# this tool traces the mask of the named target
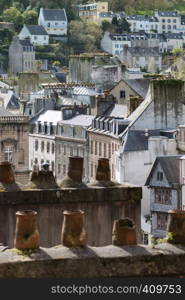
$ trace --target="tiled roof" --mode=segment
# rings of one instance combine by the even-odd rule
[[[30,34],[35,35],[48,35],[48,34],[43,26],[39,25],[25,25],[28,30],[30,33]]]
[[[66,15],[65,13],[65,9],[43,9],[43,15],[45,20],[48,21],[67,21]]]

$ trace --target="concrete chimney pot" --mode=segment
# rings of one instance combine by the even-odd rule
[[[5,161],[0,163],[0,182],[7,184],[15,183],[15,179],[14,174],[11,163],[7,161]]]
[[[22,211],[17,211],[16,214],[16,226],[14,244],[15,248],[22,250],[36,249],[39,248],[39,234],[37,226],[37,212],[32,210],[24,210]]]
[[[109,159],[104,158],[100,158],[98,161],[98,165],[97,169],[96,178],[97,181],[110,181],[110,172]]]
[[[62,227],[61,242],[63,246],[70,247],[77,247],[86,246],[86,234],[84,226],[84,211],[80,210],[75,211],[71,210],[68,210],[63,212],[64,218]]]
[[[167,235],[167,239],[168,243],[185,245],[185,211],[181,210],[169,210],[168,213],[168,217],[167,230],[168,234]]]
[[[66,174],[68,175],[70,179],[74,180],[76,182],[82,183],[80,182],[82,182],[83,170],[83,158],[81,157],[74,156],[76,157],[69,157],[68,173]]]
[[[113,245],[119,246],[130,245],[135,245],[137,244],[136,235],[136,229],[134,224],[132,220],[128,218],[123,219],[115,220],[113,226],[112,237],[112,241]]]

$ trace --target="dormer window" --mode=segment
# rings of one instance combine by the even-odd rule
[[[157,172],[157,180],[159,181],[163,181],[163,173],[161,172]]]

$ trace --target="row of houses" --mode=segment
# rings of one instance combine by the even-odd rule
[[[119,19],[124,17],[130,25],[131,32],[138,32],[142,30],[148,33],[154,32],[159,33],[180,33],[180,32],[185,34],[185,20],[184,16],[177,11],[165,11],[155,10],[154,16],[142,15],[128,15],[124,12],[120,12],[114,13],[108,10],[108,2],[87,2],[89,3],[77,5],[79,17],[85,21],[92,21],[101,24],[105,20],[111,23],[113,18],[116,17]]]
[[[103,37],[101,40],[101,46],[102,50],[106,51],[111,54],[114,55],[119,55],[123,53],[123,49],[125,45],[132,48],[136,47],[149,48],[157,48],[159,49],[159,53],[164,53],[170,51],[171,51],[175,48],[181,48],[182,50],[184,43],[184,39],[182,34],[180,33],[167,33],[163,34],[151,33],[147,33],[143,31],[141,31],[137,33],[125,33],[121,34],[115,33],[105,32]]]

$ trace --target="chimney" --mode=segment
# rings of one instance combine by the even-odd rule
[[[63,212],[64,218],[62,228],[62,232],[61,241],[63,246],[70,247],[75,247],[86,246],[86,233],[84,227],[84,211],[80,210],[74,211],[69,210]]]
[[[14,174],[11,163],[7,161],[5,161],[0,163],[0,181],[1,183],[10,184],[15,183],[15,179]]]
[[[85,185],[82,181],[83,171],[83,158],[81,157],[76,156],[72,157],[72,155],[69,159],[68,169],[67,176],[63,179],[61,183],[61,187],[85,187]]]

